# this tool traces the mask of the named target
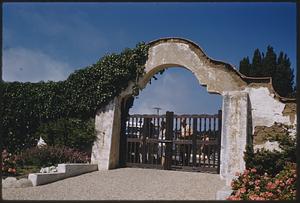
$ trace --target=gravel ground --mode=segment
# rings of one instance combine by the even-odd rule
[[[218,174],[174,171],[168,171],[151,169],[131,168],[122,168],[106,171],[97,171],[66,179],[45,185],[26,188],[2,188],[2,198],[5,200],[214,200],[216,192],[225,186],[225,181],[221,181]]]

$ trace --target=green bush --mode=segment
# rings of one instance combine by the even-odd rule
[[[94,119],[87,120],[73,119],[67,119],[63,118],[55,121],[51,121],[47,123],[42,124],[37,130],[34,136],[37,140],[41,136],[45,141],[48,145],[52,146],[57,145],[62,145],[90,153],[91,152],[92,144],[96,137],[95,130],[94,125],[95,127]]]
[[[237,179],[233,180],[231,185],[234,192],[226,199],[229,200],[296,200],[296,184],[297,180],[296,169],[296,163],[290,163],[285,166],[279,173],[274,176],[272,176],[266,173],[263,175],[259,174],[255,168],[245,170],[242,174],[235,174],[239,177]]]
[[[71,148],[57,145],[58,146],[46,146],[40,149],[36,147],[24,150],[22,153],[18,154],[16,160],[18,167],[19,167],[23,168],[24,166],[33,165],[39,167],[44,167],[58,164],[63,163],[88,163],[90,160],[90,156],[87,154]]]
[[[282,170],[285,164],[282,154],[278,151],[271,151],[263,149],[259,150],[254,153],[254,152],[251,146],[247,146],[246,149],[247,147],[245,154],[244,159],[246,163],[246,168],[256,168],[258,172],[258,174],[264,174],[265,172],[269,174],[275,174]]]
[[[1,132],[3,144],[10,152],[17,153],[36,144],[36,141],[33,135],[41,124],[56,120],[62,118],[77,118],[85,120],[94,117],[97,110],[104,106],[128,86],[129,82],[136,82],[140,76],[144,74],[144,66],[148,56],[148,46],[144,43],[140,43],[133,49],[125,49],[121,54],[113,54],[102,57],[97,63],[83,69],[73,72],[65,81],[53,82],[53,81],[33,83],[9,82],[0,82],[0,89],[1,96],[0,105],[0,114]],[[138,86],[134,84],[134,93],[138,95]]]
[[[276,139],[279,143],[279,148],[282,150],[280,151],[277,150],[271,151],[263,149],[254,152],[253,148],[250,144],[246,146],[246,151],[244,155],[244,159],[246,163],[246,168],[256,168],[259,174],[263,174],[266,172],[271,175],[274,175],[280,172],[285,166],[288,162],[296,163],[296,138],[295,138],[288,135]]]

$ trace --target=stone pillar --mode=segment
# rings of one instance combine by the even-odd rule
[[[245,92],[232,91],[234,92],[226,92],[223,96],[222,126],[221,148],[220,165],[220,174],[221,178],[226,180],[226,185],[230,185],[231,181],[234,177],[236,172],[242,172],[245,168],[245,163],[243,158],[246,145],[247,141],[248,125],[248,94]]]
[[[98,170],[106,170],[118,167],[119,157],[120,127],[121,113],[120,104],[121,98],[115,97],[109,104],[102,108],[97,111],[95,119],[95,128],[97,137],[93,145],[92,150],[91,159],[91,163],[98,164]]]

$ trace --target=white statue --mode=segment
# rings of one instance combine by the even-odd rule
[[[43,140],[41,136],[40,137],[40,138],[37,144],[37,147],[40,148],[41,148],[47,145],[45,141]]]

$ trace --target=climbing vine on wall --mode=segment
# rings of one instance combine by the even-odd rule
[[[61,118],[74,118],[87,119],[95,116],[96,110],[104,106],[124,89],[127,88],[130,81],[134,82],[138,81],[138,78],[144,74],[144,66],[147,59],[148,49],[148,45],[142,42],[138,44],[132,49],[127,48],[121,54],[112,54],[102,57],[97,63],[83,69],[78,70],[71,74],[65,81],[53,82],[54,81],[36,83],[6,82],[1,83],[1,113],[0,117],[1,121],[1,133],[3,147],[7,148],[12,152],[17,152],[25,148],[32,146],[35,141],[33,135],[35,131],[42,123]],[[139,88],[136,83],[133,88],[135,96],[139,93]]]

